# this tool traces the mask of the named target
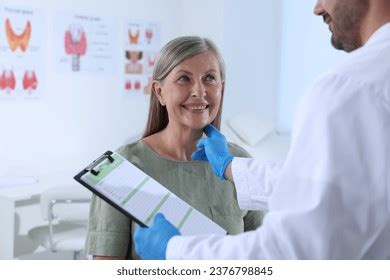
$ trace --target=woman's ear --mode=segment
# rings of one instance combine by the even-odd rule
[[[162,106],[165,106],[165,102],[163,97],[162,94],[162,89],[161,85],[159,81],[153,80],[151,86],[152,92],[156,97],[159,101]]]
[[[222,81],[221,86],[221,99],[222,99],[224,95],[225,85],[225,81]]]

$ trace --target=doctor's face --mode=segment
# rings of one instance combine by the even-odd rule
[[[185,60],[176,66],[167,76],[161,85],[155,80],[153,84],[153,90],[160,101],[166,107],[170,124],[178,125],[180,128],[201,129],[214,120],[219,110],[224,84],[222,80],[218,62],[214,54],[208,52],[199,54]]]
[[[315,14],[323,17],[325,23],[327,23],[332,34],[331,43],[337,49],[350,52],[362,46],[363,45],[361,37],[361,26],[368,9],[368,0],[318,0],[314,10]]]

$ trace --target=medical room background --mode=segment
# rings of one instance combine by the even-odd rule
[[[99,155],[108,150],[114,150],[123,144],[140,138],[145,126],[150,95],[147,89],[151,69],[158,50],[168,41],[181,35],[197,35],[213,39],[225,58],[227,73],[222,125],[222,130],[229,140],[242,146],[257,158],[282,160],[287,154],[293,117],[299,98],[317,75],[342,58],[343,54],[332,49],[329,43],[330,34],[320,17],[315,17],[312,11],[316,0],[299,1],[281,0],[113,0],[109,1],[81,0],[77,1],[41,0],[13,0],[0,2],[0,92],[0,225],[0,259],[59,259],[88,258],[81,253],[83,234],[78,231],[74,232],[68,245],[54,251],[47,236],[50,204],[56,194],[63,200],[86,201],[91,194],[77,192],[84,189],[73,180],[73,176]],[[61,210],[68,213],[86,210],[79,203],[70,203]],[[57,224],[62,220],[56,221],[55,213],[52,223]],[[67,238],[65,230],[62,238]]]

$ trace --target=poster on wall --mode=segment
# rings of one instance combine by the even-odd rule
[[[153,22],[142,21],[126,20],[124,31],[124,52],[123,57],[124,65],[123,69],[124,73],[124,90],[126,94],[134,95],[135,94],[139,95],[143,94],[147,95],[150,94],[150,86],[154,64],[161,46],[161,29],[160,24]]]
[[[107,74],[112,74],[116,68],[117,62],[115,59],[117,52],[116,43],[118,39],[116,32],[118,29],[114,19],[108,17],[104,17],[76,14],[64,14],[58,13],[54,18],[55,63],[59,72],[80,73],[87,73],[94,74],[98,73]]]
[[[46,59],[45,54],[45,45],[47,41],[46,35],[46,14],[40,10],[36,9],[6,5],[0,5],[0,30],[4,30],[0,34],[0,100],[37,100],[42,96],[44,80],[44,67]]]

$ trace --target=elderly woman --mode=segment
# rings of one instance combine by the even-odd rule
[[[209,39],[185,36],[173,40],[164,46],[154,68],[149,113],[146,130],[141,140],[119,148],[118,153],[205,215],[227,230],[228,234],[236,234],[257,228],[261,223],[262,213],[250,211],[241,211],[238,205],[234,186],[228,181],[222,181],[214,175],[207,162],[191,160],[191,155],[196,149],[196,144],[203,134],[203,128],[210,123],[216,127],[220,127],[225,78],[224,62],[216,46]],[[94,255],[94,259],[114,259],[137,258],[133,250],[131,237],[134,226],[130,219],[94,195],[91,205],[89,230],[86,242],[85,253]],[[234,156],[249,157],[248,153],[236,145],[229,143],[229,148]]]

